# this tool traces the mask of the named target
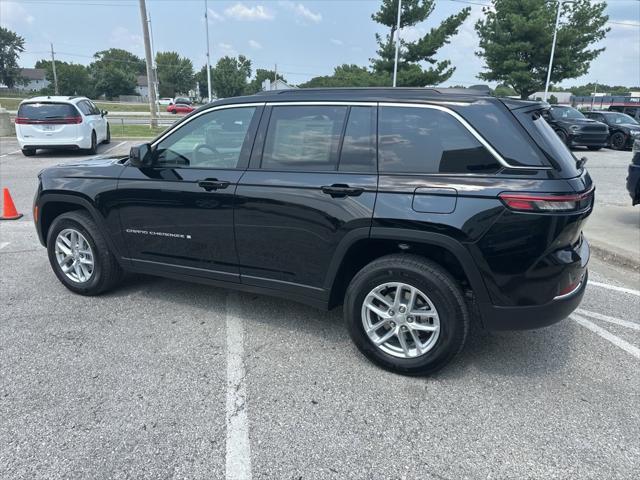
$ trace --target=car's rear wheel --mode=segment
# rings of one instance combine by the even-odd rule
[[[446,365],[463,347],[469,327],[469,312],[461,289],[449,273],[436,264],[419,256],[404,254],[394,254],[376,260],[365,267],[354,277],[348,288],[344,304],[344,316],[351,337],[361,352],[372,361],[384,368],[407,375],[423,375],[433,373]]]
[[[624,148],[626,141],[625,135],[621,132],[615,132],[611,137],[610,144],[611,142],[611,147],[616,150],[621,150]]]
[[[97,150],[97,139],[95,131],[92,131],[91,138],[91,145],[89,149],[87,151],[88,154],[92,155],[96,154]]]
[[[601,149],[603,147],[595,146],[587,146],[588,150],[593,151],[597,151]]]
[[[95,295],[105,292],[117,284],[122,277],[122,270],[107,244],[102,234],[89,214],[83,211],[73,211],[61,215],[54,220],[47,235],[47,247],[49,260],[54,272],[63,285],[73,292],[85,295]]]
[[[105,140],[103,142],[104,144],[108,144],[111,142],[111,138],[110,127],[107,123],[107,128]]]
[[[36,150],[35,149],[22,149],[22,154],[25,156],[34,156],[36,152]]]

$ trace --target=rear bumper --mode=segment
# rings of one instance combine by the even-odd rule
[[[20,145],[21,149],[27,149],[27,150],[31,149],[35,150],[38,149],[61,150],[76,150],[80,149],[80,146],[75,144],[41,144],[43,145],[25,143],[25,144]]]
[[[588,282],[588,272],[586,272],[579,287],[567,295],[559,297],[544,305],[513,307],[496,306],[488,303],[478,304],[485,329],[490,330],[519,330],[534,329],[548,326],[563,320],[575,310],[581,302]]]

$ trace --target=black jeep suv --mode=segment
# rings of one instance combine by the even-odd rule
[[[631,149],[635,140],[640,138],[640,123],[630,116],[624,113],[604,111],[589,111],[584,114],[589,118],[601,122],[607,125],[609,129],[609,145],[615,150]]]
[[[563,142],[570,147],[581,146],[585,146],[590,150],[598,150],[608,145],[609,131],[607,125],[584,116],[581,112],[574,108],[566,106],[553,105],[548,109],[543,112],[544,117],[552,127]]]
[[[444,366],[463,346],[470,322],[476,319],[486,329],[522,329],[546,326],[564,318],[579,305],[586,286],[589,248],[581,229],[593,206],[594,186],[581,161],[577,161],[543,118],[546,103],[506,100],[459,91],[419,89],[313,89],[266,93],[217,101],[196,110],[150,143],[134,147],[128,157],[95,159],[43,170],[34,206],[37,231],[56,275],[70,291],[93,296],[117,285],[124,271],[140,272],[279,296],[325,309],[342,305],[349,333],[361,352],[381,366],[406,374],[426,374]]]

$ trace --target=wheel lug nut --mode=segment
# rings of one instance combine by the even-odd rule
[[[388,313],[390,316],[394,316],[395,314],[395,313],[391,308],[388,312]]]
[[[413,322],[413,317],[407,317],[407,322],[409,322],[409,323]]]
[[[395,328],[396,325],[395,322],[390,322],[390,324],[391,328]]]
[[[403,306],[402,305],[399,309],[400,313],[404,313],[406,312],[406,308]]]

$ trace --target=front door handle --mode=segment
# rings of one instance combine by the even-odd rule
[[[342,198],[348,196],[358,196],[363,193],[364,189],[359,187],[351,187],[345,184],[334,184],[330,186],[323,186],[321,189],[323,193],[331,195],[334,198]]]
[[[214,178],[215,179],[206,179],[197,181],[199,187],[203,188],[207,191],[209,191],[227,188],[231,183],[227,181],[220,181]]]

